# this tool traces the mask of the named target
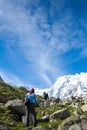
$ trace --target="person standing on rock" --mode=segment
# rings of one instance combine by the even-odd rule
[[[29,117],[30,119],[30,114],[32,113],[34,117],[34,124],[32,125],[37,126],[36,112],[35,108],[35,104],[37,101],[36,96],[34,92],[35,92],[34,88],[32,88],[26,96],[25,99],[26,113],[26,124],[24,125],[29,126],[30,121]]]

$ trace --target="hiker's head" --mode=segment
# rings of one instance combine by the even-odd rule
[[[34,93],[35,90],[33,89],[35,88],[31,88],[30,92],[33,93]]]

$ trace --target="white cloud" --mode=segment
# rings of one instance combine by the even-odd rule
[[[24,83],[18,78],[20,77],[16,77],[18,76],[12,74],[12,73],[0,70],[0,75],[4,81],[10,84],[20,86],[20,85],[24,85]]]
[[[50,78],[49,79],[49,75],[48,77],[45,72],[41,73],[40,74],[40,75],[45,82],[47,85],[48,83],[48,88],[50,86],[51,87],[52,86],[52,82]]]

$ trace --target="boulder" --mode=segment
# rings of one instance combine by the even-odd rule
[[[87,128],[87,117],[83,115],[79,116],[72,116],[67,118],[63,121],[61,125],[60,124],[58,130],[77,130],[78,127],[78,130],[86,130]]]
[[[82,110],[83,112],[87,112],[87,104],[86,104],[82,106]]]
[[[72,125],[69,129],[70,130],[82,130],[80,126],[77,124]]]
[[[34,130],[46,130],[48,129],[42,126],[38,126],[31,129]]]
[[[49,114],[46,115],[42,117],[42,121],[49,121]]]
[[[70,116],[70,113],[68,109],[64,109],[62,110],[58,110],[53,113],[50,115],[50,119],[56,119],[57,118],[64,119]]]
[[[22,100],[18,99],[14,99],[16,100],[9,100],[5,105],[7,108],[18,113],[20,115],[25,115],[25,106]]]
[[[6,126],[2,125],[0,125],[0,130],[12,130]]]

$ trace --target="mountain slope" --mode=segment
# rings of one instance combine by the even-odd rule
[[[4,82],[4,81],[0,75],[0,81]]]
[[[69,97],[73,95],[74,96],[85,96],[83,95],[87,94],[87,73],[82,73],[74,75],[69,75],[63,76],[58,78],[57,80],[52,86],[49,90],[48,92],[50,96],[56,97],[60,97],[62,99]]]
[[[12,99],[19,99],[17,98],[22,99],[25,97],[26,93],[26,91],[25,91],[20,88],[15,87],[8,84],[4,82],[0,81],[0,102],[5,103],[9,100]]]

